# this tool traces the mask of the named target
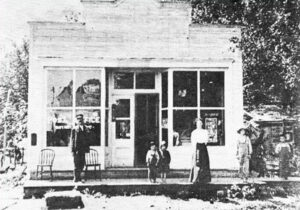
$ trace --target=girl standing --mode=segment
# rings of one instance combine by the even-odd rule
[[[239,161],[239,166],[240,164],[239,170],[239,174],[240,176],[243,180],[246,183],[249,176],[249,162],[251,157],[252,151],[252,147],[250,139],[245,128],[242,128],[238,130],[239,136],[237,142],[237,158]]]

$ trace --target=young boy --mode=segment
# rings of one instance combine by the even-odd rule
[[[279,176],[285,179],[287,179],[289,174],[289,160],[291,156],[291,149],[290,145],[286,142],[286,138],[285,135],[281,135],[280,138],[280,143],[276,146],[275,151],[279,156]]]
[[[162,183],[166,183],[166,176],[169,171],[170,167],[169,165],[171,160],[171,157],[169,151],[167,150],[167,146],[165,141],[163,141],[160,148],[159,155],[160,159],[159,164],[159,170],[161,174],[161,179]]]
[[[159,160],[159,155],[157,151],[156,146],[154,142],[150,142],[150,148],[147,153],[146,158],[146,162],[148,169],[148,178],[151,183],[155,183],[156,181],[157,172],[157,168]]]
[[[247,182],[249,175],[249,162],[251,157],[252,151],[252,147],[250,139],[247,130],[244,128],[242,128],[238,130],[239,135],[237,141],[237,153],[236,153],[239,164],[240,165],[239,172],[240,177],[242,178],[244,183],[248,183]]]

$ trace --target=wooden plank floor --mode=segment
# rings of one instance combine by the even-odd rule
[[[51,186],[73,186],[78,185],[82,186],[97,185],[152,185],[171,184],[175,184],[192,185],[190,184],[192,183],[188,182],[188,178],[173,178],[167,179],[167,183],[162,183],[160,179],[161,178],[157,178],[157,183],[151,183],[146,179],[116,179],[88,180],[83,183],[79,182],[75,183],[71,180],[52,180],[54,181],[46,180],[29,180],[25,183],[25,187]],[[212,178],[212,180],[209,184],[243,184],[242,180],[238,178]],[[265,179],[261,179],[255,178],[257,179],[249,179],[248,182],[249,184],[253,183],[260,184],[264,183]],[[270,179],[273,180],[277,180],[275,179]],[[278,181],[280,180],[279,178]]]
[[[81,191],[88,189],[91,192],[100,192],[104,194],[116,194],[140,192],[143,194],[154,194],[158,192],[163,194],[165,193],[175,193],[179,191],[192,191],[196,190],[211,191],[216,191],[235,184],[241,186],[247,185],[238,178],[212,178],[212,181],[209,183],[196,186],[189,182],[187,178],[177,178],[175,179],[167,179],[167,183],[161,183],[160,179],[157,179],[157,183],[151,183],[146,179],[113,179],[93,180],[88,180],[84,183],[79,182],[75,183],[70,180],[56,180],[52,181],[46,180],[28,180],[24,185],[24,198],[38,197],[42,197],[46,192],[51,191],[59,191],[72,190],[75,188]],[[263,185],[267,184],[262,180],[258,179],[250,179],[248,183],[249,184]]]

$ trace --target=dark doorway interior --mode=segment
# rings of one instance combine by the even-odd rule
[[[145,160],[146,154],[149,147],[149,142],[154,141],[158,146],[159,130],[159,107],[158,98],[159,100],[158,94],[137,94],[135,98],[135,167],[142,167],[146,165]]]

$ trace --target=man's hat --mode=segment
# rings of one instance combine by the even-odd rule
[[[76,117],[76,119],[81,118],[83,118],[83,114],[77,114]]]

